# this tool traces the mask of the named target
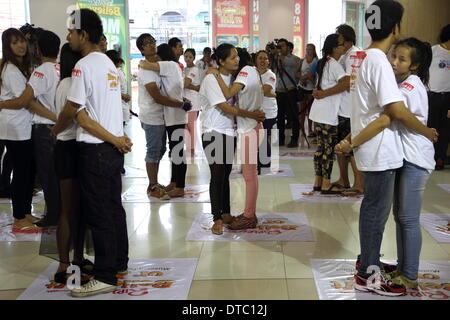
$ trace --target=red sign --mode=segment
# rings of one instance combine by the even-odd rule
[[[305,17],[306,9],[305,0],[294,0],[294,15],[293,19],[294,19],[293,23],[294,27],[293,41],[294,45],[294,50],[293,54],[304,58],[305,39]]]
[[[250,19],[249,0],[213,0],[214,20],[214,28],[213,30],[216,36],[215,39],[215,47],[223,43],[230,43],[237,46],[248,47],[250,24]]]

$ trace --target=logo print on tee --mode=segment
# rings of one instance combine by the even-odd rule
[[[350,88],[353,89],[355,88],[358,71],[358,70],[367,56],[366,52],[362,51],[358,51],[357,50],[356,55],[351,55],[350,58],[352,61],[351,68],[352,66],[352,71],[350,79]]]
[[[78,69],[73,69],[72,72],[72,76],[77,77],[81,77],[82,71]]]
[[[118,84],[118,77],[110,73],[108,73],[108,79],[110,88],[117,88]]]
[[[33,75],[34,76],[40,79],[42,79],[46,76],[44,74],[39,72],[35,71]]]
[[[439,66],[440,69],[450,68],[450,61],[442,60],[441,60],[438,66]]]
[[[402,84],[401,87],[402,88],[407,90],[408,91],[412,91],[415,87],[412,85],[406,82]]]
[[[276,82],[276,79],[274,77],[270,77],[270,79],[269,80],[273,82]]]
[[[241,72],[240,71],[239,76],[244,77],[248,77],[248,73],[246,72]]]

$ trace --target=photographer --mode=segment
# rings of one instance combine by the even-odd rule
[[[34,27],[34,24],[30,24],[26,23],[28,24],[23,25],[19,30],[23,33],[28,42],[29,49],[31,56],[31,62],[32,68],[33,70],[42,64],[41,58],[39,57],[37,44],[39,36],[41,35],[44,30],[45,29]]]

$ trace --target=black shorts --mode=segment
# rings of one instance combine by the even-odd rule
[[[58,180],[75,179],[79,175],[77,174],[78,158],[79,154],[76,140],[62,141],[58,140],[55,147],[55,167],[56,173]]]
[[[346,136],[351,133],[351,131],[350,118],[349,118],[338,116],[338,140],[339,142],[344,139],[345,139]]]

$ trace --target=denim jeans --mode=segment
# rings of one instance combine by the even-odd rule
[[[362,172],[363,178],[363,184],[365,191],[360,210],[359,230],[361,253],[361,264],[360,273],[365,274],[369,266],[380,266],[380,251],[385,225],[388,219],[393,200],[396,170],[389,170],[378,172]]]
[[[420,222],[420,215],[422,203],[422,198],[426,183],[430,175],[428,171],[404,160],[404,166],[397,171],[394,195],[393,211],[396,225],[398,268],[409,279],[414,280],[418,278],[419,261],[422,242]]]
[[[159,163],[166,151],[166,129],[164,125],[152,125],[141,123],[141,125],[145,133],[147,150],[146,155],[146,160],[145,158],[146,163]]]
[[[92,231],[95,254],[95,263],[94,270],[95,278],[105,283],[116,285],[117,281],[116,277],[117,271],[126,270],[128,261],[128,240],[126,214],[121,201],[122,184],[121,177],[121,172],[124,162],[124,156],[109,143],[95,144],[79,143],[79,175],[81,191],[81,201],[86,221]]]

